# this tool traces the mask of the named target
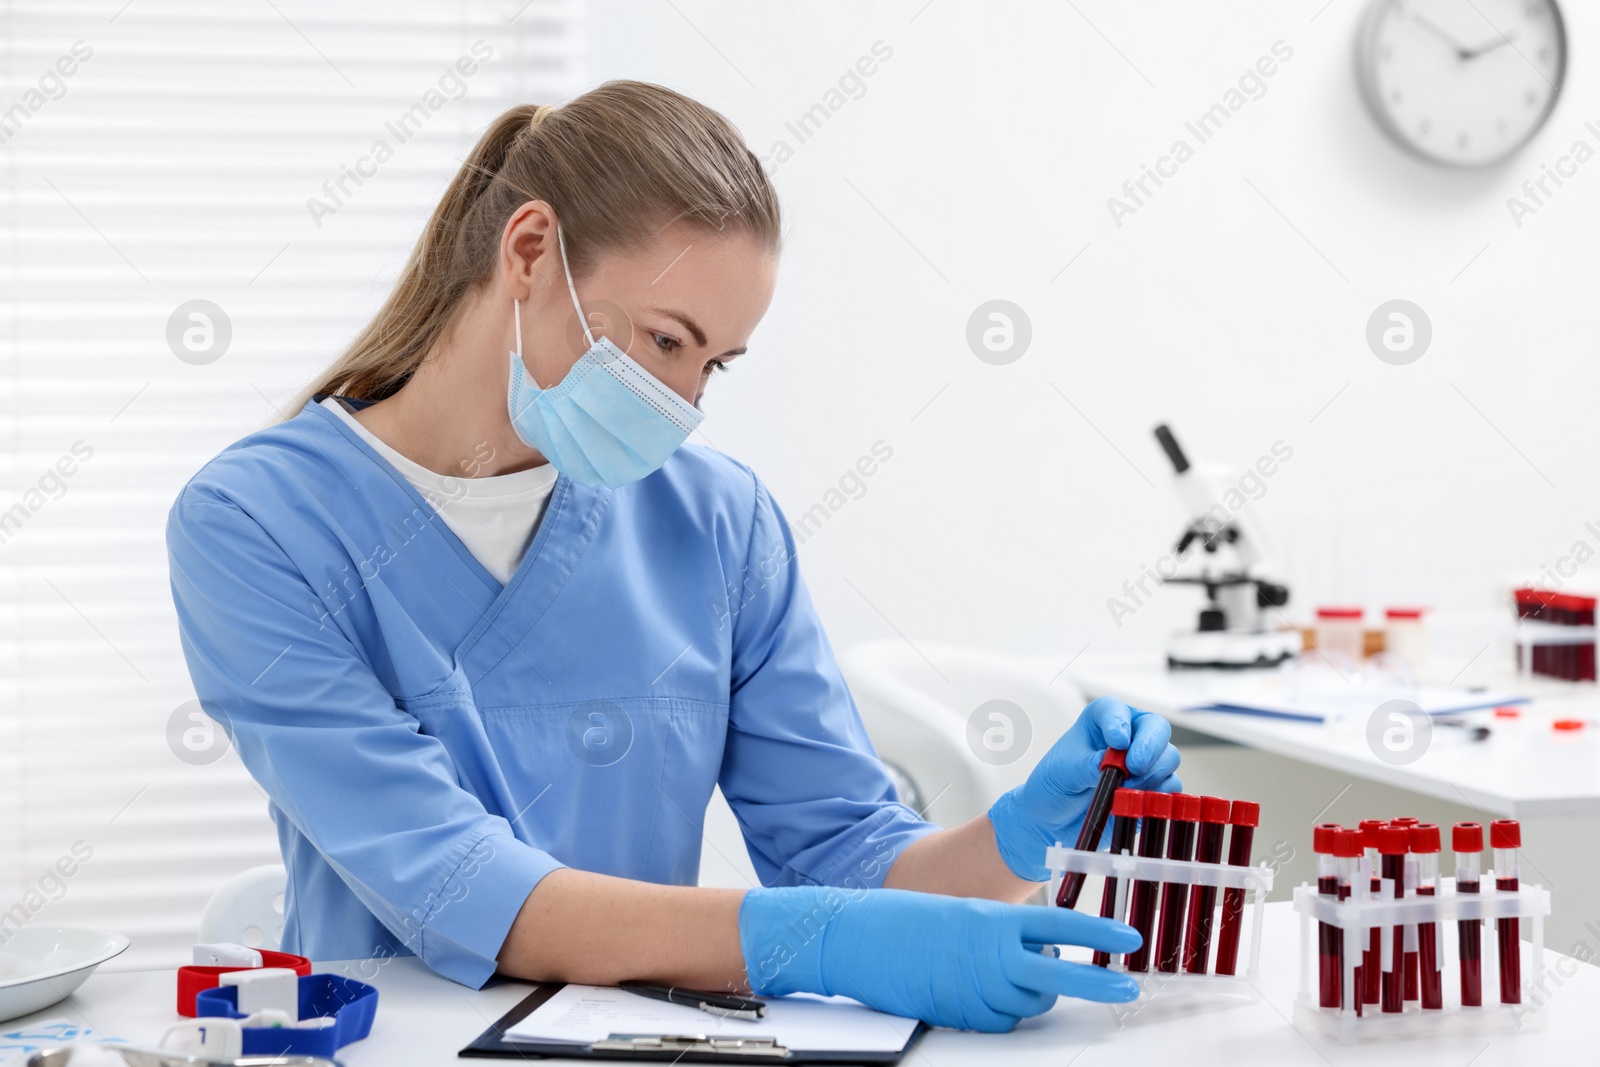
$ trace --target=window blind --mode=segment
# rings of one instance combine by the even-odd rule
[[[186,478],[226,445],[268,422],[377,310],[449,179],[489,120],[516,102],[560,102],[580,88],[576,0],[413,0],[363,4],[269,0],[16,0],[0,3],[0,651],[0,942],[20,923],[93,926],[128,933],[134,944],[114,967],[169,966],[186,959],[205,900],[229,875],[279,857],[265,798],[194,702],[168,589],[165,514]]]

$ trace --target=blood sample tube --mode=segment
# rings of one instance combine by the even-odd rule
[[[1362,970],[1363,975],[1362,1001],[1367,1004],[1377,1004],[1380,999],[1381,959],[1381,929],[1374,927],[1369,934],[1369,942],[1363,953]],[[1370,874],[1369,894],[1375,897],[1381,888],[1381,870],[1378,851],[1378,832],[1384,824],[1382,820],[1362,820],[1359,824],[1363,846],[1363,856]]]
[[[1577,670],[1576,681],[1596,681],[1596,645],[1591,641],[1576,646],[1577,662]],[[1597,601],[1596,597],[1575,596],[1574,600],[1578,614],[1576,621],[1579,626],[1594,626],[1595,621]]]
[[[1403,984],[1403,1000],[1416,1001],[1419,995],[1419,968],[1415,924],[1405,926],[1405,942]],[[1417,880],[1416,857],[1409,854],[1405,857],[1404,882],[1407,894],[1414,893]],[[1391,825],[1411,828],[1420,824],[1420,820],[1413,817],[1401,817],[1391,821]]]
[[[1113,854],[1132,853],[1136,842],[1138,821],[1145,811],[1145,791],[1125,789],[1115,791],[1111,811],[1112,816],[1110,850]],[[1104,882],[1100,917],[1121,920],[1122,916],[1116,913],[1115,902],[1118,879],[1109,876]],[[1093,964],[1108,968],[1111,954],[1096,950],[1093,955]]]
[[[1409,828],[1390,825],[1379,830],[1379,850],[1382,861],[1382,877],[1392,882],[1392,897],[1397,900],[1404,898],[1404,860],[1409,847]],[[1391,957],[1381,979],[1381,1006],[1384,1013],[1397,1013],[1403,1010],[1403,981],[1404,925],[1396,925],[1391,928],[1390,945]]]
[[[1190,973],[1206,974],[1209,962],[1213,917],[1217,893],[1216,887],[1196,885],[1191,887],[1184,946],[1184,967]],[[1195,860],[1206,863],[1219,863],[1222,858],[1226,824],[1230,813],[1230,803],[1222,798],[1202,796],[1201,819],[1198,829]]]
[[[1407,1001],[1419,1000],[1419,943],[1416,923],[1403,924],[1403,965],[1402,969],[1403,999]],[[1419,876],[1418,857],[1409,853],[1411,833],[1417,824],[1403,826],[1408,835],[1408,851],[1403,864],[1404,895],[1409,896],[1415,895]]]
[[[1130,923],[1141,935],[1142,943],[1140,948],[1126,957],[1126,966],[1131,971],[1147,971],[1152,953],[1152,942],[1159,883],[1154,881],[1137,880],[1133,883],[1130,905]],[[1145,798],[1145,809],[1140,830],[1137,851],[1139,858],[1159,858],[1163,855],[1168,821],[1172,814],[1172,793],[1148,792]]]
[[[1338,940],[1341,933],[1337,927],[1325,922],[1319,922],[1319,1003],[1322,1008],[1336,1008],[1340,1006],[1340,987],[1342,979],[1338,956]],[[1339,889],[1338,862],[1334,847],[1334,836],[1343,829],[1337,824],[1318,824],[1313,830],[1313,847],[1317,858],[1319,895],[1337,897]]]
[[[1177,973],[1179,966],[1189,885],[1181,882],[1165,882],[1161,890],[1159,932],[1157,938],[1156,969],[1166,973]],[[1196,829],[1202,810],[1202,800],[1198,795],[1173,794],[1173,817],[1169,830],[1167,859],[1188,861],[1193,859]]]
[[[1343,829],[1332,836],[1335,853],[1339,860],[1338,873],[1338,899],[1342,901],[1350,898],[1358,875],[1363,851],[1363,836],[1359,830]],[[1351,1002],[1357,1015],[1361,1016],[1363,1005],[1362,989],[1363,973],[1359,960],[1352,961],[1353,973]],[[1343,1001],[1343,979],[1345,938],[1343,929],[1335,929],[1338,936],[1337,948],[1340,970],[1340,1000]]]
[[[1419,991],[1421,1007],[1425,1010],[1442,1010],[1442,978],[1439,952],[1438,925],[1435,921],[1418,925],[1419,961]],[[1417,879],[1414,892],[1419,896],[1432,897],[1436,896],[1439,873],[1439,854],[1441,847],[1439,828],[1434,824],[1420,824],[1411,828],[1411,852],[1416,861]]]
[[[1114,794],[1127,778],[1126,750],[1108,749],[1100,762],[1100,777],[1086,812],[1075,847],[1078,851],[1097,851],[1106,827]],[[1082,872],[1066,872],[1059,888],[1056,902],[1057,906],[1075,909],[1086,875]]]
[[[1461,1006],[1481,1006],[1481,919],[1458,921],[1458,956],[1460,968]],[[1456,863],[1456,892],[1478,894],[1481,875],[1482,826],[1474,822],[1461,822],[1454,825],[1452,832],[1452,845]]]
[[[1379,882],[1381,874],[1378,851],[1378,832],[1385,824],[1383,820],[1375,819],[1359,821],[1359,829],[1362,834],[1364,855],[1370,868],[1371,878],[1371,891],[1375,893],[1379,890]]]
[[[1490,823],[1490,836],[1497,890],[1515,892],[1519,889],[1520,867],[1518,852],[1520,845],[1520,824],[1515,820],[1497,820]],[[1512,917],[1497,919],[1500,998],[1502,1004],[1517,1004],[1521,1002],[1520,961],[1520,918]]]
[[[1217,942],[1216,974],[1235,975],[1245,889],[1231,887],[1224,890],[1221,921]],[[1249,867],[1254,831],[1259,823],[1260,803],[1236,800],[1231,805],[1229,821],[1232,827],[1229,846],[1228,864],[1232,866]]]
[[[1571,680],[1575,678],[1575,647],[1563,643],[1554,647],[1554,674],[1563,679]],[[1575,625],[1575,614],[1573,610],[1573,598],[1567,594],[1551,593],[1550,598],[1552,610],[1552,621],[1560,625],[1567,626]]]
[[[1412,925],[1405,928],[1405,986],[1402,993],[1406,1000],[1415,1000],[1418,993],[1416,950],[1416,926]],[[1408,853],[1405,858],[1405,890],[1408,895],[1416,893],[1416,857]],[[1414,819],[1410,816],[1404,816],[1399,819],[1390,819],[1389,825],[1403,825],[1408,832],[1415,825],[1421,825],[1421,819]]]

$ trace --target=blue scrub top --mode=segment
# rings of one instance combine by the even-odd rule
[[[622,489],[586,488],[560,476],[527,555],[505,587],[492,577],[411,485],[331,412],[312,401],[295,418],[244,438],[210,462],[184,487],[170,513],[166,538],[182,643],[198,697],[267,794],[289,877],[282,949],[324,960],[418,954],[433,970],[475,989],[485,984],[518,909],[543,875],[564,866],[664,884],[696,882],[706,804],[720,784],[763,884],[879,885],[898,853],[934,828],[901,803],[866,734],[799,573],[792,533],[763,484],[743,465],[715,451],[685,445],[657,473]]]

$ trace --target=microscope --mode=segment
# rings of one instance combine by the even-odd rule
[[[1163,424],[1155,428],[1155,436],[1174,467],[1177,492],[1191,518],[1177,541],[1172,576],[1159,566],[1164,584],[1194,584],[1204,588],[1208,603],[1199,613],[1197,630],[1175,633],[1167,650],[1170,669],[1212,668],[1231,669],[1272,668],[1296,656],[1302,649],[1301,633],[1283,623],[1280,609],[1289,601],[1289,590],[1285,585],[1263,580],[1252,574],[1262,567],[1265,542],[1250,513],[1250,501],[1231,508],[1223,501],[1242,498],[1238,480],[1226,466],[1190,463],[1169,427]]]

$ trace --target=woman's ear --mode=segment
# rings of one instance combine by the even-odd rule
[[[562,280],[556,237],[556,217],[550,205],[542,200],[531,200],[519,207],[508,220],[502,236],[500,262],[508,296],[527,303],[533,294]]]

